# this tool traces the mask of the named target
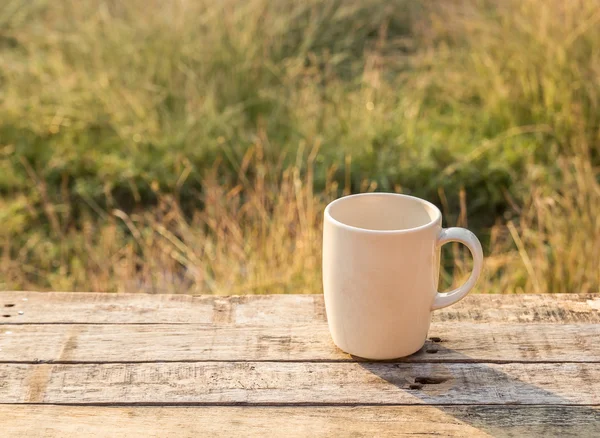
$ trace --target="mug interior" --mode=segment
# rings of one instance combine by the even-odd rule
[[[340,198],[333,202],[327,207],[326,211],[332,219],[344,225],[360,229],[378,231],[395,231],[408,230],[425,226],[437,221],[441,215],[439,209],[429,202],[411,196],[389,193],[369,193],[367,194],[353,195]]]

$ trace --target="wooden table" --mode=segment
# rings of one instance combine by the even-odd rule
[[[0,437],[92,437],[309,436],[394,436],[415,435],[460,436],[569,436],[600,437],[600,295],[472,295],[455,306],[436,312],[427,344],[419,353],[400,361],[375,363],[356,360],[335,348],[328,333],[322,295],[239,296],[227,297],[170,295],[5,292],[0,294]]]

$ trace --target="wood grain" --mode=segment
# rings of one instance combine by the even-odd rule
[[[229,325],[186,324],[182,325],[83,325],[65,324],[4,326],[0,331],[0,362],[23,362],[90,363],[176,361],[353,361],[354,359],[340,350],[332,343],[326,323],[316,322],[312,324],[236,327]],[[431,325],[430,338],[438,342],[428,341],[420,352],[402,360],[408,362],[600,362],[600,324],[483,324],[438,322]]]
[[[98,407],[72,406],[0,405],[3,433],[7,436],[17,438],[43,437],[48,438],[78,438],[83,436],[91,438],[146,438],[238,436],[251,437],[337,437],[342,436],[365,437],[395,437],[432,435],[446,437],[548,437],[600,437],[600,407],[574,407],[552,406],[545,407],[489,406],[440,407],[436,406],[330,407]]]
[[[425,404],[454,405],[469,404],[600,405],[600,364],[414,364],[366,363],[204,362],[200,363],[162,363],[86,365],[12,364],[0,365],[0,403],[26,403],[30,401],[32,375],[36,375],[35,402],[57,404],[217,404],[221,405],[254,404],[276,405],[321,404],[369,404],[402,405]],[[47,381],[40,381],[39,376],[46,376]]]
[[[171,295],[6,292],[0,294],[0,399],[1,435],[18,437],[189,436],[403,436],[426,435],[473,437],[478,436],[600,436],[600,317],[600,295],[471,295],[457,305],[435,312],[429,340],[419,353],[394,363],[360,362],[338,350],[330,341],[322,295],[233,296],[229,297]]]
[[[299,324],[325,320],[325,312],[322,295],[278,295],[218,297],[212,296],[78,293],[41,292],[0,292],[0,309],[9,317],[0,317],[0,324],[43,323],[121,324],[134,323],[185,323],[246,325]],[[547,294],[543,295],[470,295],[456,305],[434,312],[434,321],[492,323],[600,323],[600,294]],[[12,303],[14,307],[2,307]]]

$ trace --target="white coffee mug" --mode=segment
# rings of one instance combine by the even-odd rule
[[[324,216],[323,257],[323,282],[326,311],[329,327],[334,343],[345,352],[359,357],[380,360],[404,357],[417,351],[424,345],[429,328],[432,311],[454,304],[461,299],[473,288],[482,270],[483,256],[481,244],[473,233],[463,228],[442,228],[442,216],[440,210],[430,202],[411,196],[388,193],[368,193],[339,198],[326,207]],[[468,247],[473,257],[473,270],[465,285],[446,293],[437,292],[441,245],[454,241],[462,243]]]

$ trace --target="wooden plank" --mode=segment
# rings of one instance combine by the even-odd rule
[[[335,347],[331,340],[326,322],[316,322],[312,324],[277,326],[213,326],[193,324],[177,325],[83,325],[67,324],[3,326],[0,330],[0,362],[108,363],[113,362],[194,361],[351,361],[355,359]],[[430,331],[430,340],[421,351],[403,360],[409,362],[600,362],[600,324],[484,324],[435,322]]]
[[[306,323],[318,320],[325,321],[324,309],[321,295],[316,301],[313,295],[230,296],[226,297],[206,295],[193,296],[189,295],[166,295],[101,293],[53,292],[44,293],[36,292],[2,292],[0,296],[0,311],[9,317],[0,317],[0,324],[46,323],[143,324],[171,324],[184,323],[207,324],[256,324],[277,322]]]
[[[245,325],[272,324],[298,324],[325,320],[325,312],[322,295],[278,295],[221,297],[210,296],[130,294],[14,292],[0,292],[0,310],[9,317],[0,317],[0,324],[17,323],[85,323],[108,324],[141,323],[209,323]],[[600,294],[546,294],[542,295],[470,295],[456,305],[434,312],[434,321],[464,322],[557,323],[600,323]]]
[[[0,405],[3,432],[7,436],[18,438],[42,437],[78,438],[83,436],[91,438],[116,437],[130,438],[141,437],[147,438],[236,436],[251,437],[277,436],[294,437],[337,437],[342,436],[365,437],[396,437],[422,435],[431,435],[447,437],[548,437],[600,437],[600,407],[575,407],[553,406],[544,407],[492,406],[437,407],[432,406],[336,407],[96,407],[71,406]]]
[[[248,362],[203,362],[199,363],[170,363],[55,365],[8,364],[0,365],[0,403],[99,404],[213,404],[225,405],[340,404],[375,404],[398,405],[428,404],[451,405],[471,404],[600,405],[600,364],[466,364],[462,363],[436,364]]]

